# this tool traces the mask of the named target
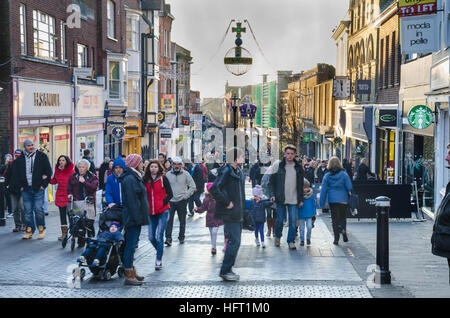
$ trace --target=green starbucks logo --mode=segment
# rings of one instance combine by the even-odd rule
[[[417,129],[425,129],[427,128],[432,124],[433,120],[433,113],[427,106],[423,105],[417,105],[411,109],[408,115],[409,124],[413,127]]]

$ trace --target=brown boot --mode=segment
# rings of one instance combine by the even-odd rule
[[[26,232],[25,235],[21,238],[24,239],[31,239],[33,235],[32,230],[32,228],[30,227],[28,227]]]
[[[143,276],[139,276],[136,271],[135,267],[134,266],[132,267],[133,273],[134,275],[137,280],[141,282],[142,280],[143,282],[144,278]]]
[[[43,226],[39,226],[38,228],[39,232],[38,235],[38,239],[44,239],[46,232],[46,231]]]
[[[124,285],[139,286],[143,284],[143,283],[137,280],[134,273],[134,270],[132,269],[129,270],[125,269],[125,278]]]
[[[61,234],[62,232],[61,236],[58,237],[58,240],[61,241],[67,236],[68,228],[67,226],[61,226]]]

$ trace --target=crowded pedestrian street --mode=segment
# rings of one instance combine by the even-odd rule
[[[428,254],[429,238],[427,234],[433,222],[415,223],[411,220],[391,223],[391,269],[393,277],[393,286],[374,287],[368,278],[371,273],[366,271],[369,265],[375,263],[376,226],[374,222],[351,222],[348,226],[350,239],[348,243],[337,246],[333,245],[329,227],[330,217],[323,213],[316,221],[310,246],[299,247],[294,251],[289,250],[285,242],[280,248],[274,246],[272,237],[266,239],[266,248],[256,247],[253,232],[243,230],[241,247],[235,268],[242,278],[237,284],[224,284],[217,274],[223,257],[223,230],[218,233],[218,254],[212,257],[209,247],[209,234],[204,225],[205,215],[197,214],[187,220],[185,244],[181,245],[175,239],[172,246],[165,248],[164,269],[156,272],[153,266],[155,252],[147,238],[147,230],[143,229],[135,257],[135,264],[145,278],[145,284],[139,288],[123,287],[123,279],[116,275],[109,281],[99,281],[92,278],[89,272],[78,287],[72,280],[72,269],[77,265],[76,259],[83,250],[76,247],[72,253],[69,248],[63,249],[57,239],[59,229],[57,211],[51,207],[47,221],[47,237],[43,240],[22,241],[19,234],[10,233],[12,219],[8,218],[6,227],[0,227],[0,248],[2,252],[2,270],[0,274],[0,294],[4,297],[37,298],[44,297],[67,298],[125,298],[310,298],[432,297],[449,297],[448,272],[445,263],[440,258],[420,257]],[[251,183],[246,183],[246,194],[251,196]],[[178,233],[178,223],[174,222],[174,233]],[[403,237],[401,242],[395,241]]]

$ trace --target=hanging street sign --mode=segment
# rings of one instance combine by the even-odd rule
[[[113,137],[117,139],[121,139],[123,138],[125,134],[125,130],[124,127],[116,126],[114,128],[113,126],[111,133]]]
[[[311,141],[311,134],[309,133],[305,134],[304,134],[302,138],[302,142],[305,143],[310,143]]]
[[[439,16],[435,14],[431,15],[409,16],[401,18],[401,48],[402,54],[414,54],[419,53],[424,54],[438,51],[440,47],[440,36],[439,27],[440,23]]]
[[[431,109],[424,105],[418,105],[414,107],[413,107],[408,114],[408,119],[409,123],[413,128],[420,129],[425,129],[429,127],[432,123],[433,121],[434,115]]]
[[[158,119],[159,123],[160,123],[164,122],[165,118],[165,112],[159,112],[158,115]]]
[[[356,84],[357,95],[362,94],[371,94],[371,80],[358,80],[357,79]]]
[[[247,103],[248,104],[241,105],[239,108],[240,113],[242,118],[251,118],[249,119],[255,118],[257,107],[255,105]]]

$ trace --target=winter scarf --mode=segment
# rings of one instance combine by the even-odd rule
[[[313,194],[313,190],[312,188],[308,188],[310,189],[306,192],[304,192],[304,198],[305,200],[310,198]]]

